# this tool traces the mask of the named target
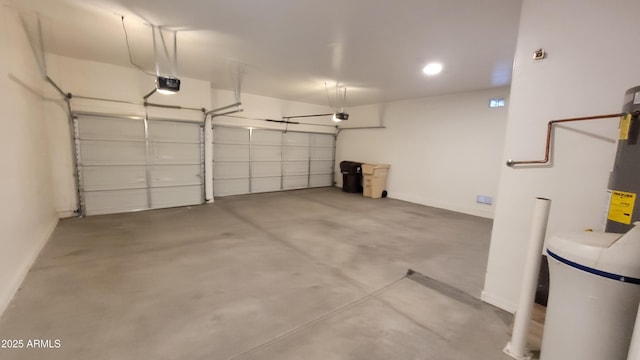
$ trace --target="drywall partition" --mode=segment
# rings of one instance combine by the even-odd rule
[[[19,287],[34,260],[52,232],[57,222],[52,199],[50,168],[47,153],[47,138],[45,128],[43,105],[43,89],[45,84],[16,11],[4,5],[0,5],[0,105],[3,109],[0,115],[0,150],[3,154],[0,193],[1,202],[0,209],[0,314],[2,313]]]
[[[640,83],[640,68],[637,64],[640,48],[634,45],[638,39],[637,15],[640,11],[640,2],[623,0],[602,1],[554,0],[525,0],[523,5],[512,86],[503,163],[508,159],[518,160],[539,159],[544,156],[544,144],[547,122],[554,119],[620,112],[625,90]],[[608,177],[613,164],[618,119],[608,119],[558,126],[554,131],[552,166],[508,168],[502,165],[498,198],[483,299],[506,310],[513,311],[517,301],[535,196],[547,197],[553,200],[547,234],[552,235],[564,231],[577,231],[587,228],[600,229],[604,218]],[[541,47],[546,49],[548,57],[540,62],[532,59],[533,52]]]
[[[154,88],[154,78],[132,67],[126,67],[48,54],[47,59],[49,74],[60,86],[64,91],[72,94],[71,104],[73,111],[87,113],[100,113],[116,115],[133,115],[143,117],[148,114],[149,118],[162,118],[195,121],[203,121],[203,112],[199,110],[184,110],[156,107],[145,107],[141,105],[143,96]],[[72,216],[77,208],[77,196],[72,157],[72,143],[66,106],[54,89],[47,89],[47,96],[50,100],[46,102],[47,124],[50,145],[51,163],[56,165],[52,168],[56,209],[60,217]],[[180,92],[172,95],[155,94],[148,98],[148,102],[166,105],[172,105],[197,109],[210,108],[211,91],[209,82],[181,77],[182,83]],[[86,99],[85,97],[120,100],[120,102]]]
[[[506,119],[506,108],[489,108],[490,98],[507,98],[508,88],[493,89],[394,102],[383,105],[366,106],[349,109],[351,116],[349,122],[341,123],[341,127],[367,127],[384,125],[383,129],[342,130],[338,137],[336,163],[345,160],[391,164],[387,186],[389,197],[489,218],[493,216],[493,206],[477,203],[477,195],[495,197],[499,174]],[[337,168],[336,180],[341,186],[342,180]]]

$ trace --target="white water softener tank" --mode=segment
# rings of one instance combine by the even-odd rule
[[[549,241],[547,251],[550,270],[550,290],[540,360],[626,360],[640,299],[640,225],[639,221],[630,231],[623,235],[612,233],[589,232],[571,233],[552,237]]]

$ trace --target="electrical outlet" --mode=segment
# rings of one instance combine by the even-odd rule
[[[536,60],[542,60],[546,58],[546,51],[543,49],[539,49],[533,52],[533,59]]]
[[[481,195],[477,195],[477,199],[476,202],[478,203],[490,205],[492,204],[492,197],[490,196]]]

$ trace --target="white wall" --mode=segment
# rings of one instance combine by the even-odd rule
[[[624,93],[629,88],[640,84],[640,67],[637,60],[640,56],[640,49],[637,45],[639,34],[637,16],[640,12],[640,2],[625,0],[598,1],[562,0],[524,0],[516,56],[503,160],[539,159],[543,157],[547,122],[553,119],[620,112],[622,106]],[[508,168],[503,165],[483,299],[512,312],[517,301],[534,200],[537,195],[552,199],[548,236],[564,231],[580,231],[586,228],[600,229],[605,209],[607,183],[615,152],[617,118],[557,127],[555,133],[553,163],[550,167]],[[532,60],[532,52],[541,47],[547,50],[549,58],[538,62]]]
[[[43,106],[43,89],[45,85],[23,29],[15,11],[0,4],[0,103],[2,110],[0,114],[0,151],[3,155],[2,160],[2,175],[0,179],[0,259],[0,314],[2,313],[17,290],[40,250],[51,234],[57,222],[57,218],[54,210],[51,186],[50,166],[48,157]]]
[[[75,96],[80,96],[113,99],[138,103],[142,103],[142,97],[155,87],[154,78],[144,74],[136,69],[48,54],[47,59],[49,76],[65,91]],[[53,164],[53,184],[56,209],[60,217],[72,216],[77,207],[77,195],[73,171],[71,135],[66,107],[60,96],[48,86],[46,107],[47,119],[47,130],[49,138],[51,163]],[[154,94],[149,98],[149,102],[196,108],[211,108],[211,91],[210,82],[181,77],[181,89],[179,93],[171,95]],[[73,111],[79,111],[142,116],[146,113],[144,106],[111,102],[88,100],[72,97],[71,104]],[[178,110],[148,107],[149,117],[156,117],[202,121],[203,115],[202,111]]]
[[[505,108],[488,108],[490,98],[508,98],[508,88],[493,89],[402,101],[379,105],[349,108],[351,118],[340,127],[376,126],[383,124],[386,129],[352,130],[342,130],[338,137],[337,148],[337,162],[344,160],[391,164],[387,186],[389,197],[489,218],[493,216],[493,205],[476,204],[476,195],[496,196],[507,113]],[[341,174],[336,181],[342,183]]]

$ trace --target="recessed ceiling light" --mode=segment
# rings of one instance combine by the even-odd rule
[[[443,65],[439,63],[430,63],[426,65],[423,69],[423,73],[429,76],[431,76],[439,74],[442,70],[443,69]]]

